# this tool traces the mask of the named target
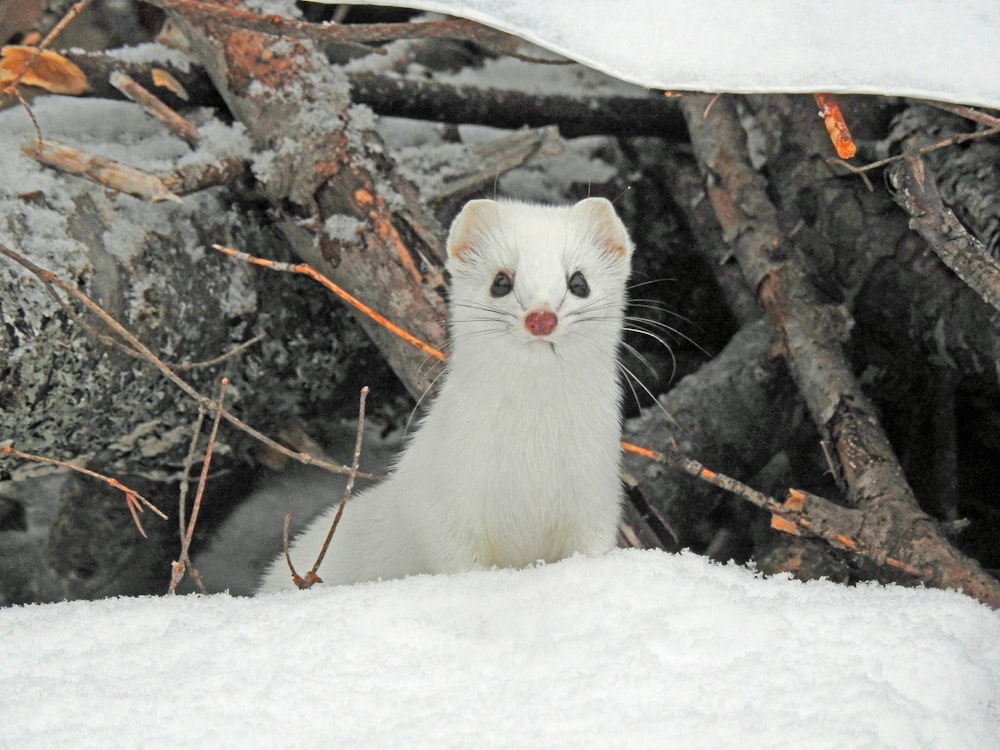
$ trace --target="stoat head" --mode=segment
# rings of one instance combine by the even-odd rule
[[[488,346],[499,353],[504,346],[523,351],[552,352],[563,356],[575,351],[606,352],[614,358],[621,335],[625,290],[633,247],[625,228],[608,200],[590,197],[572,206],[545,206],[505,201],[473,200],[466,205],[452,223],[447,244],[447,267],[451,275],[450,308],[452,343],[456,353],[464,346]]]

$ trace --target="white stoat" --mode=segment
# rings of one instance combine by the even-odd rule
[[[447,266],[452,278],[449,303],[452,350],[436,400],[387,480],[349,502],[319,573],[326,583],[345,583],[496,566],[519,566],[564,558],[574,553],[599,554],[614,548],[621,505],[620,397],[618,358],[632,242],[609,201],[593,197],[566,208],[487,200],[470,201],[452,223],[447,244]],[[332,506],[295,539],[290,550],[293,561],[308,567],[321,547],[335,511]],[[294,587],[282,555],[268,567],[258,591],[263,592]]]

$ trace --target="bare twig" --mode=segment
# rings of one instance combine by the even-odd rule
[[[297,572],[292,562],[290,555],[290,525],[293,515],[289,510],[284,517],[282,538],[283,540],[283,552],[287,566],[291,574],[292,579],[299,588],[307,588],[310,584],[306,584],[306,581]]]
[[[13,88],[11,93],[17,100],[28,116],[32,124],[35,135],[36,143],[40,144],[43,138],[42,131],[33,111],[18,88]]]
[[[920,148],[915,151],[916,156],[923,155],[940,149],[949,147],[970,141],[991,137],[1000,133],[1000,125],[985,130],[968,133],[959,133],[926,146]],[[859,168],[841,159],[828,159],[827,163],[843,167],[853,174],[862,175],[868,171],[883,167],[906,158],[907,154],[901,154],[872,162]]]
[[[223,377],[220,382],[220,388],[218,398],[219,408],[216,412],[203,461],[202,468],[189,522],[182,539],[182,543],[179,559],[173,563],[170,584],[167,592],[172,595],[188,567],[201,592],[207,593],[201,580],[200,573],[190,564],[189,549],[198,518],[210,467],[222,414],[222,407],[229,382],[228,378]]]
[[[140,106],[148,113],[193,147],[200,143],[201,137],[196,126],[190,121],[173,110],[152,93],[124,72],[120,70],[116,70],[111,73],[109,80],[112,85],[128,98]]]
[[[147,507],[166,521],[167,516],[151,502],[136,491],[113,478],[73,464],[68,462],[16,450],[12,445],[0,445],[0,453],[13,457],[61,467],[101,480],[124,493],[128,508],[139,531],[143,537],[147,536],[142,525],[138,514],[144,511],[143,506]]]
[[[369,387],[365,386],[361,389],[360,398],[356,442],[352,459],[351,470],[336,513],[322,547],[312,568],[307,575],[307,580],[320,580],[317,571],[321,565],[334,534],[338,526],[346,505],[352,493],[359,465],[364,433],[366,400],[369,392]]]
[[[834,546],[865,557],[880,565],[887,565],[927,583],[935,572],[929,568],[918,568],[888,555],[882,550],[865,545],[854,537],[863,520],[861,512],[840,506],[824,498],[791,488],[787,500],[781,502],[729,476],[712,471],[699,462],[675,452],[665,453],[623,442],[624,449],[665,465],[671,466],[685,473],[729,492],[772,514],[772,528],[795,535],[806,535],[820,538]]]
[[[182,362],[173,366],[177,371],[184,372],[195,369],[200,369],[212,367],[223,363],[236,356],[247,349],[262,341],[266,338],[266,334],[259,334],[248,340],[234,347],[221,355],[207,360],[196,362]]]
[[[153,174],[104,157],[86,153],[79,149],[39,135],[34,144],[22,149],[26,154],[41,163],[67,173],[82,176],[110,189],[131,195],[147,201],[155,202],[167,200],[181,202],[180,196],[219,185],[231,184],[246,173],[248,162],[244,157],[235,156],[222,158],[216,163],[186,165],[166,175]]]
[[[981,124],[988,128],[996,128],[1000,127],[1000,118],[985,113],[967,106],[934,100],[920,99],[919,102],[942,110]]]
[[[197,448],[206,412],[204,408],[199,408],[188,453],[185,459],[180,483],[179,492],[178,518],[180,539],[182,543],[185,535],[187,526],[186,509],[190,478],[190,471],[193,466],[197,452]]]
[[[252,264],[262,266],[276,271],[306,275],[318,282],[346,302],[362,312],[376,322],[428,355],[442,361],[446,358],[445,354],[391,321],[361,301],[306,263],[292,264],[275,261],[255,256],[215,243],[212,247],[226,255],[238,258]]]
[[[304,578],[297,574],[292,564],[289,551],[288,533],[291,513],[286,514],[283,533],[284,554],[294,582],[298,588],[304,589],[323,581],[317,573],[320,567],[339,524],[346,505],[351,495],[358,472],[364,431],[366,399],[370,388],[365,385],[361,390],[355,449],[353,455],[351,468],[346,485],[329,530],[313,566]]]
[[[88,296],[53,273],[36,265],[20,254],[0,244],[0,253],[27,269],[45,284],[55,285],[79,301],[130,347],[126,351],[134,351],[137,358],[152,365],[201,407],[213,412],[221,410],[224,419],[238,429],[279,453],[307,465],[313,465],[334,473],[347,474],[351,472],[351,468],[321,460],[307,453],[291,450],[260,432],[225,410],[215,401],[201,394],[175,372],[148,347]],[[359,472],[357,476],[368,479],[376,479],[373,475]]]
[[[440,203],[447,199],[474,194],[485,185],[494,183],[498,176],[538,158],[543,158],[561,153],[565,147],[558,128],[553,125],[535,130],[520,130],[488,142],[473,144],[467,147],[469,163],[462,160],[455,166],[446,159],[428,169],[428,176],[433,176],[433,182],[424,190],[425,199],[429,204]]]

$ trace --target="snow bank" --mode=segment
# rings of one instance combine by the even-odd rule
[[[600,559],[579,558],[523,571],[499,570],[242,598],[224,596],[122,599],[0,609],[1,679],[0,744],[6,747],[424,747],[921,748],[1000,748],[1000,615],[956,593],[760,578],[744,568],[715,565],[693,556],[622,550]]]
[[[996,55],[996,39],[1000,24],[1000,4],[994,0],[719,0],[614,0],[403,0],[392,4],[466,17],[519,36],[538,45],[632,83],[658,89],[742,92],[831,92],[913,96],[1000,108],[1000,55]],[[355,4],[385,4],[385,0],[351,0]]]

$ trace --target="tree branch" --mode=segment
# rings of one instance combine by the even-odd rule
[[[294,51],[288,51],[289,41],[217,23],[185,12],[188,2],[170,0],[170,14],[191,42],[192,50],[208,72],[233,113],[245,124],[257,149],[275,156],[257,175],[265,197],[280,215],[278,223],[296,254],[343,289],[366,290],[369,305],[392,318],[406,321],[410,332],[437,348],[445,342],[441,229],[415,193],[386,159],[384,146],[363,116],[356,122],[348,85],[340,72],[330,66],[324,54],[309,39],[293,41]],[[362,319],[362,324],[411,393],[420,396],[434,380],[418,353],[370,320]],[[276,59],[296,62],[276,65]]]
[[[929,246],[971,289],[996,310],[1000,311],[1000,263],[990,255],[984,245],[967,231],[952,211],[943,204],[932,176],[919,156],[912,154],[889,167],[888,179],[894,189],[893,196],[897,203],[911,215],[910,227],[919,233]]]
[[[932,586],[957,587],[992,606],[1000,608],[1000,582],[985,573],[976,562],[960,554],[942,537],[933,520],[921,512],[877,417],[877,411],[855,379],[842,346],[849,325],[846,311],[821,303],[786,235],[780,229],[777,211],[767,194],[765,180],[751,165],[744,134],[732,100],[724,96],[705,114],[710,97],[696,95],[684,98],[682,104],[694,146],[717,217],[746,278],[783,339],[790,370],[821,433],[831,442],[850,505],[867,514],[858,541],[868,549],[879,549],[917,569],[933,569]]]

